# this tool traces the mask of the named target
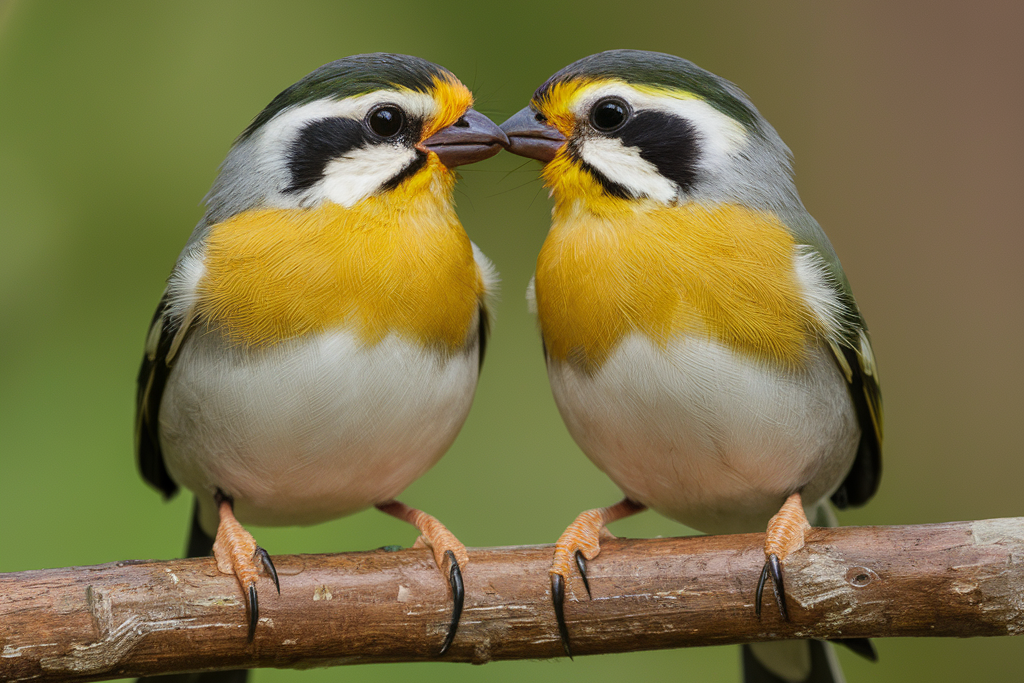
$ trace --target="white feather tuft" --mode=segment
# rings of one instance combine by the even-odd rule
[[[825,328],[827,340],[831,343],[838,343],[843,337],[849,325],[849,314],[838,295],[839,287],[823,259],[812,247],[799,244],[796,248],[795,263],[795,273],[804,295],[804,301],[811,309],[819,323]]]
[[[204,256],[202,249],[195,248],[185,254],[180,258],[168,280],[166,294],[168,298],[167,315],[173,319],[180,320],[186,317],[188,312],[194,308],[198,300],[198,286],[205,273]]]
[[[476,244],[471,242],[474,260],[479,270],[481,278],[483,282],[485,297],[485,304],[492,319],[494,318],[494,306],[497,302],[500,292],[500,277],[493,263],[481,250]]]

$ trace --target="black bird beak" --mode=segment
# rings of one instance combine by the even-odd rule
[[[464,115],[453,124],[435,133],[418,145],[421,150],[435,152],[443,164],[449,168],[472,163],[492,157],[509,144],[508,139],[502,130],[487,117],[473,109],[468,109]]]
[[[545,163],[550,162],[566,142],[566,137],[553,127],[540,119],[536,111],[528,106],[517,113],[503,123],[500,127],[508,137],[508,151],[518,155],[539,160]]]

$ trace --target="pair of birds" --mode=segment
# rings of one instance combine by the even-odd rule
[[[829,498],[839,507],[862,504],[876,492],[880,473],[881,411],[878,381],[866,328],[834,250],[795,192],[788,149],[738,87],[676,56],[616,49],[584,58],[558,72],[539,88],[528,106],[499,127],[471,108],[473,95],[449,71],[419,58],[387,54],[358,55],[324,65],[278,95],[237,138],[206,200],[208,209],[181,253],[153,319],[138,382],[137,454],[143,477],[169,497],[182,485],[196,495],[189,556],[214,554],[221,572],[235,575],[246,598],[250,641],[259,625],[257,579],[262,572],[278,582],[272,560],[239,522],[266,525],[311,524],[374,506],[416,526],[451,588],[454,605],[442,655],[455,637],[464,598],[461,570],[469,560],[464,546],[436,519],[393,498],[437,461],[453,441],[470,408],[488,336],[488,298],[497,284],[493,266],[468,238],[453,211],[454,168],[508,151],[545,162],[542,174],[555,200],[552,223],[528,295],[537,312],[552,391],[565,423],[581,448],[626,494],[619,504],[582,513],[558,540],[551,570],[552,598],[565,651],[571,653],[563,606],[566,581],[597,556],[606,524],[648,508],[708,533],[768,530],[756,606],[769,579],[783,617],[787,614],[781,565],[801,545],[809,517],[825,520]],[[748,681],[840,680],[831,648],[817,642],[745,645],[744,665]],[[853,647],[871,655],[866,640]]]

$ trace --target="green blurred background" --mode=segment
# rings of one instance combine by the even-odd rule
[[[881,492],[867,508],[841,515],[844,524],[905,524],[1021,515],[1024,474],[1022,255],[1024,12],[1020,3],[820,3],[592,1],[521,0],[513,4],[273,2],[0,2],[0,572],[178,555],[182,550],[191,496],[165,504],[137,476],[132,453],[134,379],[149,319],[174,259],[201,213],[199,204],[233,138],[277,92],[321,64],[347,54],[384,50],[418,55],[451,68],[477,95],[478,108],[499,122],[521,107],[546,76],[579,57],[611,47],[643,48],[682,55],[742,86],[794,151],[800,193],[840,253],[874,337],[886,399],[886,462]],[[536,329],[522,296],[547,229],[550,206],[533,163],[503,155],[465,170],[456,197],[466,229],[503,273],[503,295],[473,413],[448,456],[401,497],[443,519],[468,547],[552,542],[580,510],[617,501],[617,489],[583,457],[563,428],[548,390]],[[711,648],[534,662],[499,662],[480,668],[450,664],[378,665],[314,671],[258,671],[254,680],[465,680],[738,680],[737,648]],[[850,681],[1019,680],[1024,638],[958,640],[914,639],[880,641],[877,666],[840,653]],[[313,528],[255,529],[256,537],[274,553],[343,551],[413,543],[414,530],[373,510]],[[626,536],[683,535],[690,531],[651,512],[612,526]]]

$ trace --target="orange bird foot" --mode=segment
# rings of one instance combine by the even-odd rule
[[[795,493],[789,496],[778,513],[771,518],[768,524],[764,549],[766,559],[757,585],[755,601],[755,613],[760,617],[763,591],[767,578],[771,576],[773,590],[780,613],[784,620],[788,620],[782,569],[782,564],[790,553],[797,551],[804,546],[805,532],[811,528],[803,507],[800,493]]]
[[[213,548],[215,557],[219,571],[226,574],[233,574],[237,579],[242,589],[248,615],[248,642],[253,641],[259,617],[259,607],[256,583],[262,569],[273,579],[279,595],[280,587],[277,572],[267,551],[257,545],[254,539],[234,517],[232,500],[218,490],[216,497],[220,518]]]
[[[438,656],[443,656],[451,646],[457,631],[463,609],[465,595],[462,570],[469,562],[468,553],[464,545],[438,520],[429,514],[393,500],[376,506],[379,510],[416,526],[421,533],[413,547],[418,548],[428,548],[432,550],[437,567],[449,585],[453,600],[453,608],[448,630]]]
[[[591,591],[586,571],[586,562],[594,559],[600,554],[600,539],[615,538],[606,528],[607,524],[643,511],[646,507],[627,498],[616,504],[605,508],[588,510],[580,514],[559,538],[556,544],[552,565],[549,571],[551,583],[551,595],[562,646],[567,656],[572,657],[569,635],[564,613],[565,584],[575,565],[582,579],[589,598]]]

